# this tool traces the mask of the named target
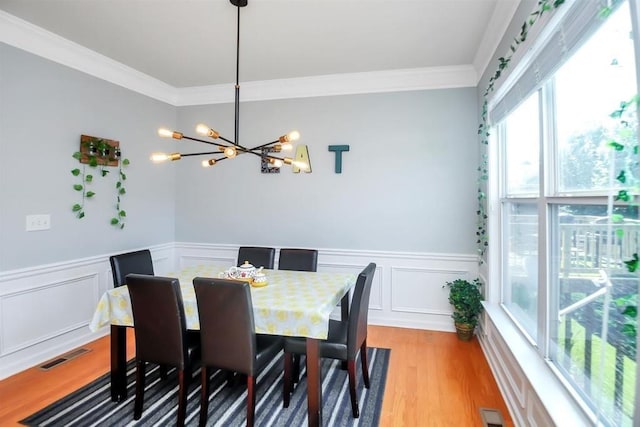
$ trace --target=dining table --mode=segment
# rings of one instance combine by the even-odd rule
[[[322,396],[319,341],[327,338],[330,317],[339,302],[341,320],[347,320],[349,307],[349,293],[357,281],[357,274],[334,272],[311,272],[280,270],[263,270],[267,278],[266,285],[251,287],[255,333],[306,338],[308,426],[322,426]],[[110,325],[111,372],[110,376],[111,399],[118,403],[127,397],[126,371],[126,328],[135,327],[128,289],[125,285],[108,290],[102,295],[98,303],[89,327],[93,332]],[[195,277],[219,278],[228,269],[218,265],[190,265],[165,276],[179,278],[187,329],[200,330],[198,310],[193,281]]]

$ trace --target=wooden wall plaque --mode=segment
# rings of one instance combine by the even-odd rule
[[[90,164],[93,162],[103,166],[112,166],[117,167],[119,164],[121,153],[118,141],[87,135],[81,135],[80,146],[80,150],[81,156],[79,160],[81,163]]]

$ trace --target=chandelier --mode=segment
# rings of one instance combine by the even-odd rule
[[[174,161],[179,160],[184,157],[199,156],[206,156],[210,158],[202,161],[202,167],[210,167],[223,160],[234,158],[238,155],[247,153],[255,155],[266,161],[273,167],[278,168],[285,164],[294,165],[302,169],[307,169],[308,165],[303,162],[298,162],[289,157],[278,157],[270,153],[279,153],[283,151],[292,149],[292,143],[298,140],[300,136],[299,132],[295,130],[279,137],[273,141],[249,148],[239,143],[239,95],[240,91],[239,78],[240,15],[240,8],[246,6],[248,0],[229,0],[237,9],[236,59],[235,104],[234,129],[234,141],[227,139],[205,124],[197,124],[196,129],[197,134],[222,142],[218,142],[186,136],[181,132],[160,128],[157,134],[162,137],[180,140],[184,139],[215,146],[217,148],[212,151],[189,153],[153,153],[150,159],[155,162],[161,162],[169,160]]]

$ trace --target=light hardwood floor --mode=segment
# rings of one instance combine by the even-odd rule
[[[381,426],[440,426],[455,427],[482,426],[479,408],[494,408],[500,411],[505,420],[505,426],[514,426],[480,346],[476,338],[471,342],[460,342],[453,333],[374,326],[369,326],[368,346],[392,348],[381,416]],[[109,338],[105,337],[83,346],[91,351],[47,371],[32,368],[4,380],[0,381],[0,426],[18,425],[18,421],[91,381],[109,370]],[[134,356],[133,336],[129,336],[128,357]]]

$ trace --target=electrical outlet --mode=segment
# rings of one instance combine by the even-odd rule
[[[50,214],[41,214],[37,215],[26,215],[26,231],[35,231],[46,230],[51,228],[50,221]]]

